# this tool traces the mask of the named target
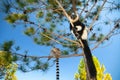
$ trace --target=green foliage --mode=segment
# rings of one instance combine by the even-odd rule
[[[42,29],[44,30],[42,31],[39,33],[37,33],[41,36],[37,37],[34,37],[34,42],[38,44],[43,45],[50,46],[54,44],[51,42],[53,37],[54,37],[52,33],[53,32],[54,32],[56,25],[53,23],[51,23],[49,28],[48,28],[46,32],[46,29]]]
[[[17,55],[13,55],[12,61],[14,62],[18,60],[18,56]]]
[[[30,69],[30,71],[34,70],[38,70],[39,69],[43,71],[46,71],[48,69],[49,65],[50,64],[46,63],[40,62],[42,61],[38,59],[40,58],[32,58],[31,56],[31,58],[26,55],[26,52],[24,57],[23,55],[22,57],[14,53],[13,55],[12,52],[11,48],[12,46],[13,47],[12,43],[11,45],[12,41],[8,41],[8,42],[5,42],[5,44],[2,44],[1,47],[2,50],[6,50],[6,47],[5,47],[3,46],[7,43],[7,46],[6,44],[7,48],[7,51],[0,51],[0,78],[6,75],[6,80],[8,80],[12,78],[12,80],[16,77],[15,76],[11,70],[8,72],[7,66],[10,66],[14,62],[18,63],[16,62],[21,61],[19,65],[18,64],[18,69],[24,72],[28,72]],[[35,66],[32,66],[34,62],[35,63],[37,63],[33,65]],[[16,50],[19,50],[19,47],[17,47],[18,49]],[[13,69],[13,68],[14,67],[10,68]],[[8,47],[9,45],[10,47]],[[6,71],[7,69],[7,73]]]
[[[6,43],[5,41],[1,47],[1,50],[6,51],[10,51],[11,48],[13,44],[13,41],[7,41]]]
[[[33,3],[38,2],[38,0],[25,0],[29,3]]]
[[[49,65],[48,63],[44,63],[42,67],[42,71],[46,71],[48,69]]]
[[[89,39],[91,41],[95,41],[99,42],[100,41],[105,37],[103,33],[102,35],[102,33],[97,36],[96,35],[95,33],[93,34],[92,35]],[[100,29],[97,30],[100,31]]]
[[[47,17],[45,18],[46,22],[50,22],[52,18],[51,17]]]
[[[24,32],[24,34],[29,35],[27,36],[31,36],[35,34],[35,31],[33,27],[31,27],[27,28]]]
[[[12,24],[13,23],[15,23],[15,21],[20,20],[26,20],[27,18],[26,14],[17,13],[13,13],[11,14],[6,16],[5,20]]]
[[[47,13],[47,17],[52,17],[52,13]]]
[[[52,39],[49,38],[52,38],[52,35],[47,32],[43,32],[42,34],[41,32],[41,39],[40,37],[41,41],[42,42],[48,42]]]
[[[21,47],[17,46],[15,48],[16,51],[20,50],[20,48]]]
[[[17,4],[20,8],[24,8],[26,5],[26,3],[20,0],[16,0]]]
[[[96,34],[94,34],[88,39],[91,41],[92,41],[96,40],[97,36],[96,38]]]
[[[100,63],[96,57],[94,55],[93,60],[94,61],[97,71],[97,80],[112,80],[112,78],[110,74],[109,73],[105,73],[105,66],[100,64]],[[85,66],[84,59],[82,58],[78,67],[78,71],[79,72],[75,73],[74,77],[75,75],[75,80],[86,80],[86,73]]]
[[[52,23],[50,25],[49,31],[50,29],[50,32],[53,32],[55,29],[56,25]]]
[[[57,6],[56,4],[58,4],[56,2],[52,0],[48,0],[49,6],[49,7],[54,8],[58,7]]]
[[[77,5],[80,6],[82,6],[82,2],[81,1],[77,1]]]
[[[64,50],[62,51],[62,55],[68,55],[69,54],[68,51]]]
[[[12,61],[12,54],[10,52],[4,51],[0,51],[0,67],[4,66],[5,67],[9,65]]]
[[[16,78],[15,73],[17,70],[17,64],[12,62],[12,54],[6,51],[0,51],[0,69],[4,69],[0,72],[4,74],[5,74],[5,80],[17,80],[17,76]]]
[[[48,12],[50,13],[47,13],[46,18],[45,17],[46,22],[50,22],[52,19],[52,13]]]
[[[6,71],[5,80],[17,80],[17,78],[15,74],[17,70],[18,65],[15,63],[11,63],[13,64],[9,64],[6,68]]]
[[[1,11],[7,13],[10,11],[11,5],[9,2],[10,1],[1,0],[0,6],[1,4],[0,9]]]
[[[35,43],[38,43],[39,41],[39,39],[35,37],[34,40]]]
[[[103,33],[102,35],[101,33],[97,39],[97,41],[101,41],[104,37]]]
[[[37,17],[39,18],[44,16],[44,12],[43,11],[39,11],[41,12],[38,12]]]

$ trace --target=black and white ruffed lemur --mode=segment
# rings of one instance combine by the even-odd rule
[[[59,58],[61,54],[61,52],[59,48],[53,47],[55,48],[52,48],[50,55],[51,56],[56,58],[56,80],[59,80]],[[51,57],[49,57],[48,59],[49,61]]]
[[[95,65],[93,61],[91,51],[88,45],[87,40],[87,35],[88,35],[86,26],[81,22],[80,22],[78,14],[77,16],[73,21],[71,18],[72,25],[70,22],[70,30],[72,34],[76,37],[78,41],[82,42],[83,47],[82,45],[82,47],[84,52],[86,64],[87,68],[89,73],[90,79],[94,80],[98,80],[96,78],[97,73]]]

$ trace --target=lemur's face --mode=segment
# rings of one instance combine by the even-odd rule
[[[75,22],[73,22],[73,27],[70,23],[70,29],[72,33],[77,39],[81,39],[86,40],[87,38],[87,30],[84,24],[82,23],[78,20]]]
[[[72,14],[71,17],[73,20],[77,17],[76,15]]]

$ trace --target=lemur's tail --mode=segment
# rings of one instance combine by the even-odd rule
[[[96,68],[93,61],[91,52],[89,46],[88,48],[88,44],[86,40],[81,40],[83,44],[84,47],[83,48],[85,56],[87,66],[90,76],[90,77],[92,80],[96,80],[96,77],[97,73]]]
[[[56,58],[56,80],[59,80],[59,58]]]

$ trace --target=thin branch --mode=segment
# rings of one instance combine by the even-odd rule
[[[84,54],[83,53],[79,54],[77,54],[73,53],[75,54],[66,55],[62,55],[58,58],[67,58],[74,57],[83,56]],[[52,56],[33,56],[27,55],[27,57],[34,58],[50,58],[48,57],[52,58],[56,58]],[[20,53],[11,53],[17,55],[24,57],[26,55],[24,55]]]
[[[72,40],[60,35],[52,33],[54,35],[60,37],[58,38],[63,38],[63,39],[68,41],[71,42],[76,43],[74,44],[79,44],[79,43],[73,40]]]
[[[115,31],[116,27],[120,22],[120,21],[118,22],[117,22],[112,30],[100,41],[94,46],[95,47],[91,49],[93,50],[96,49],[104,40],[108,39],[111,34]]]
[[[53,38],[52,38],[45,34],[41,33],[39,34],[41,34],[45,37],[49,38],[49,39],[54,41],[58,43],[64,45],[62,43],[58,41]]]
[[[70,20],[71,19],[69,15],[67,14],[65,10],[62,6],[58,0],[55,0],[62,10],[66,17]],[[71,21],[71,23],[72,23],[72,22]]]
[[[115,5],[119,5],[117,4],[116,4],[114,0],[113,2],[107,1],[107,3],[117,6]]]
[[[88,31],[90,31],[90,30],[95,22],[100,13],[103,8],[103,7],[105,4],[107,0],[104,0],[103,4],[102,5],[99,9],[96,16],[94,17],[92,22],[89,27]]]
[[[90,9],[85,16],[83,22],[85,19],[86,18],[89,16],[90,12],[91,10],[92,12],[92,10],[96,4],[97,3],[96,1]]]
[[[56,36],[63,39],[73,43],[77,44],[79,43],[75,41],[67,38],[65,37],[52,32],[50,32],[46,29],[46,30],[48,33]],[[35,31],[38,31],[40,29],[44,30],[45,28],[44,28],[40,25],[34,23],[34,22],[26,21],[29,22],[31,24],[33,24],[37,26],[39,28]]]
[[[73,27],[72,19],[71,18],[67,13],[63,7],[58,0],[55,0],[62,10],[64,14],[70,22]]]
[[[53,38],[52,38],[45,34],[41,33],[39,34],[41,34],[45,37],[49,38],[49,39],[54,41],[59,44],[69,46],[73,46],[73,44],[66,44],[59,42],[61,41],[56,40]],[[76,43],[74,44],[77,45],[79,43],[75,41],[72,43]],[[67,39],[67,38],[66,37],[66,39]],[[69,40],[69,39],[68,38],[68,40]],[[71,41],[70,40],[70,42],[71,42]]]
[[[80,17],[87,6],[90,0],[88,0],[86,4],[85,3],[85,7],[84,7],[79,15]]]

